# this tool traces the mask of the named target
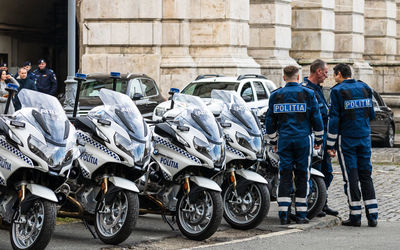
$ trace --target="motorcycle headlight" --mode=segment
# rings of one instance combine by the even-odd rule
[[[20,146],[23,146],[23,144],[19,138],[10,130],[9,131],[9,136],[11,139],[13,141]]]
[[[51,144],[47,144],[43,143],[35,137],[31,135],[28,139],[28,146],[31,151],[45,161],[51,168],[61,169],[61,167],[71,163],[73,156],[73,149],[67,146],[65,147],[59,147]]]
[[[237,132],[236,135],[236,139],[239,145],[256,153],[258,153],[262,151],[262,145],[261,138],[260,136],[256,136],[252,137],[251,136],[247,136],[239,132]]]
[[[205,156],[212,159],[213,162],[218,162],[222,160],[225,155],[225,145],[224,143],[218,144],[211,144],[200,139],[196,137],[194,137],[193,142],[195,149]]]
[[[143,159],[144,155],[146,152],[146,143],[142,143],[131,140],[129,140],[120,134],[119,133],[115,133],[114,138],[115,143],[118,148],[119,148],[134,159],[134,161],[140,161]]]

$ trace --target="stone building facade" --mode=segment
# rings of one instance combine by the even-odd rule
[[[310,62],[317,58],[325,59],[330,66],[343,62],[351,64],[356,78],[366,81],[381,93],[400,93],[400,0],[112,0],[77,0],[77,12],[80,31],[80,39],[81,71],[85,73],[114,71],[144,73],[154,78],[165,94],[171,86],[180,88],[195,78],[198,74],[209,73],[218,73],[226,75],[236,75],[244,73],[262,73],[279,85],[282,85],[282,68],[290,64],[297,64],[303,67],[303,75],[307,75]],[[329,79],[329,84],[333,84],[333,79]]]

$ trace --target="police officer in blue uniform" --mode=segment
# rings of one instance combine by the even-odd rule
[[[324,96],[323,91],[321,85],[328,76],[328,65],[322,60],[318,59],[311,63],[310,68],[310,73],[309,77],[305,77],[302,85],[315,91],[316,96],[320,110],[324,126],[324,139],[322,151],[322,160],[319,164],[315,164],[314,167],[323,173],[324,177],[324,180],[326,187],[327,192],[333,179],[333,170],[331,162],[331,158],[327,152],[326,142],[327,138],[327,131],[328,115],[329,111],[328,104]],[[328,200],[326,200],[325,204],[322,211],[318,216],[323,218],[327,214],[337,216],[339,212],[328,207]]]
[[[368,221],[368,226],[377,227],[378,207],[373,182],[371,176],[372,170],[371,159],[370,120],[375,119],[375,114],[372,102],[372,91],[370,87],[363,82],[351,79],[351,70],[349,66],[345,64],[338,64],[334,69],[334,74],[335,80],[338,84],[333,87],[330,94],[331,106],[328,125],[328,140],[327,142],[328,152],[333,158],[336,154],[335,145],[338,152],[338,156],[345,183],[345,192],[347,196],[350,210],[350,215],[348,220],[341,222],[345,226],[361,226],[361,194],[364,201],[365,208]],[[359,189],[359,183],[361,187],[361,193]]]
[[[38,62],[38,69],[36,69],[33,73],[35,74],[36,78],[36,84],[38,91],[44,93],[49,94],[55,96],[57,92],[57,81],[56,76],[53,70],[46,67],[47,65],[46,61],[44,59],[40,59]]]
[[[309,182],[313,143],[311,135],[313,129],[315,134],[315,144],[314,148],[320,149],[323,139],[323,123],[314,91],[303,87],[298,83],[299,79],[299,69],[295,66],[288,66],[284,68],[284,80],[287,82],[284,88],[280,88],[272,92],[269,103],[269,108],[266,115],[266,130],[275,151],[277,150],[280,157],[279,169],[280,179],[278,190],[279,217],[282,225],[290,223],[288,215],[288,209],[291,203],[292,181],[293,172],[295,176],[295,188],[296,223],[300,224],[309,223],[306,217],[307,211],[307,196],[309,192]]]
[[[7,63],[1,63],[0,66],[0,70],[3,71],[3,70],[7,72],[7,75],[10,75],[12,77],[14,76],[8,71],[8,67]]]

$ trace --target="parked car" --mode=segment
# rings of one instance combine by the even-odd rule
[[[160,103],[166,100],[161,94],[155,81],[145,74],[121,74],[121,78],[116,80],[116,91],[126,94],[136,101],[135,102],[139,110],[145,118],[151,118],[154,108]],[[109,74],[99,73],[95,73],[87,75],[86,81],[82,83],[80,94],[79,107],[78,116],[87,114],[92,108],[102,104],[102,103],[99,97],[99,93],[101,88],[113,89],[113,80]],[[136,100],[139,96],[143,96],[140,99]]]
[[[198,96],[205,99],[211,99],[211,92],[213,89],[228,90],[232,90],[238,92],[245,101],[249,108],[257,111],[263,109],[268,106],[268,101],[270,96],[270,92],[277,88],[275,84],[270,80],[268,80],[265,76],[256,74],[246,74],[235,77],[227,77],[220,75],[209,74],[207,75],[199,75],[194,81],[190,83],[182,89],[181,93]],[[161,119],[162,116],[170,106],[170,101],[159,104],[155,109],[153,115],[153,120]]]
[[[373,90],[373,95],[372,99],[373,103],[373,107],[376,114],[376,118],[370,122],[371,132],[371,140],[374,146],[394,147],[395,131],[396,131],[395,127],[394,116],[393,112],[390,107],[387,106],[379,94],[379,93]],[[330,88],[324,87],[323,90],[326,99],[330,104]]]

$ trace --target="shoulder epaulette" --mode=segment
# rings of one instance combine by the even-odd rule
[[[51,69],[49,69],[48,68],[49,72],[53,73],[55,72]]]

